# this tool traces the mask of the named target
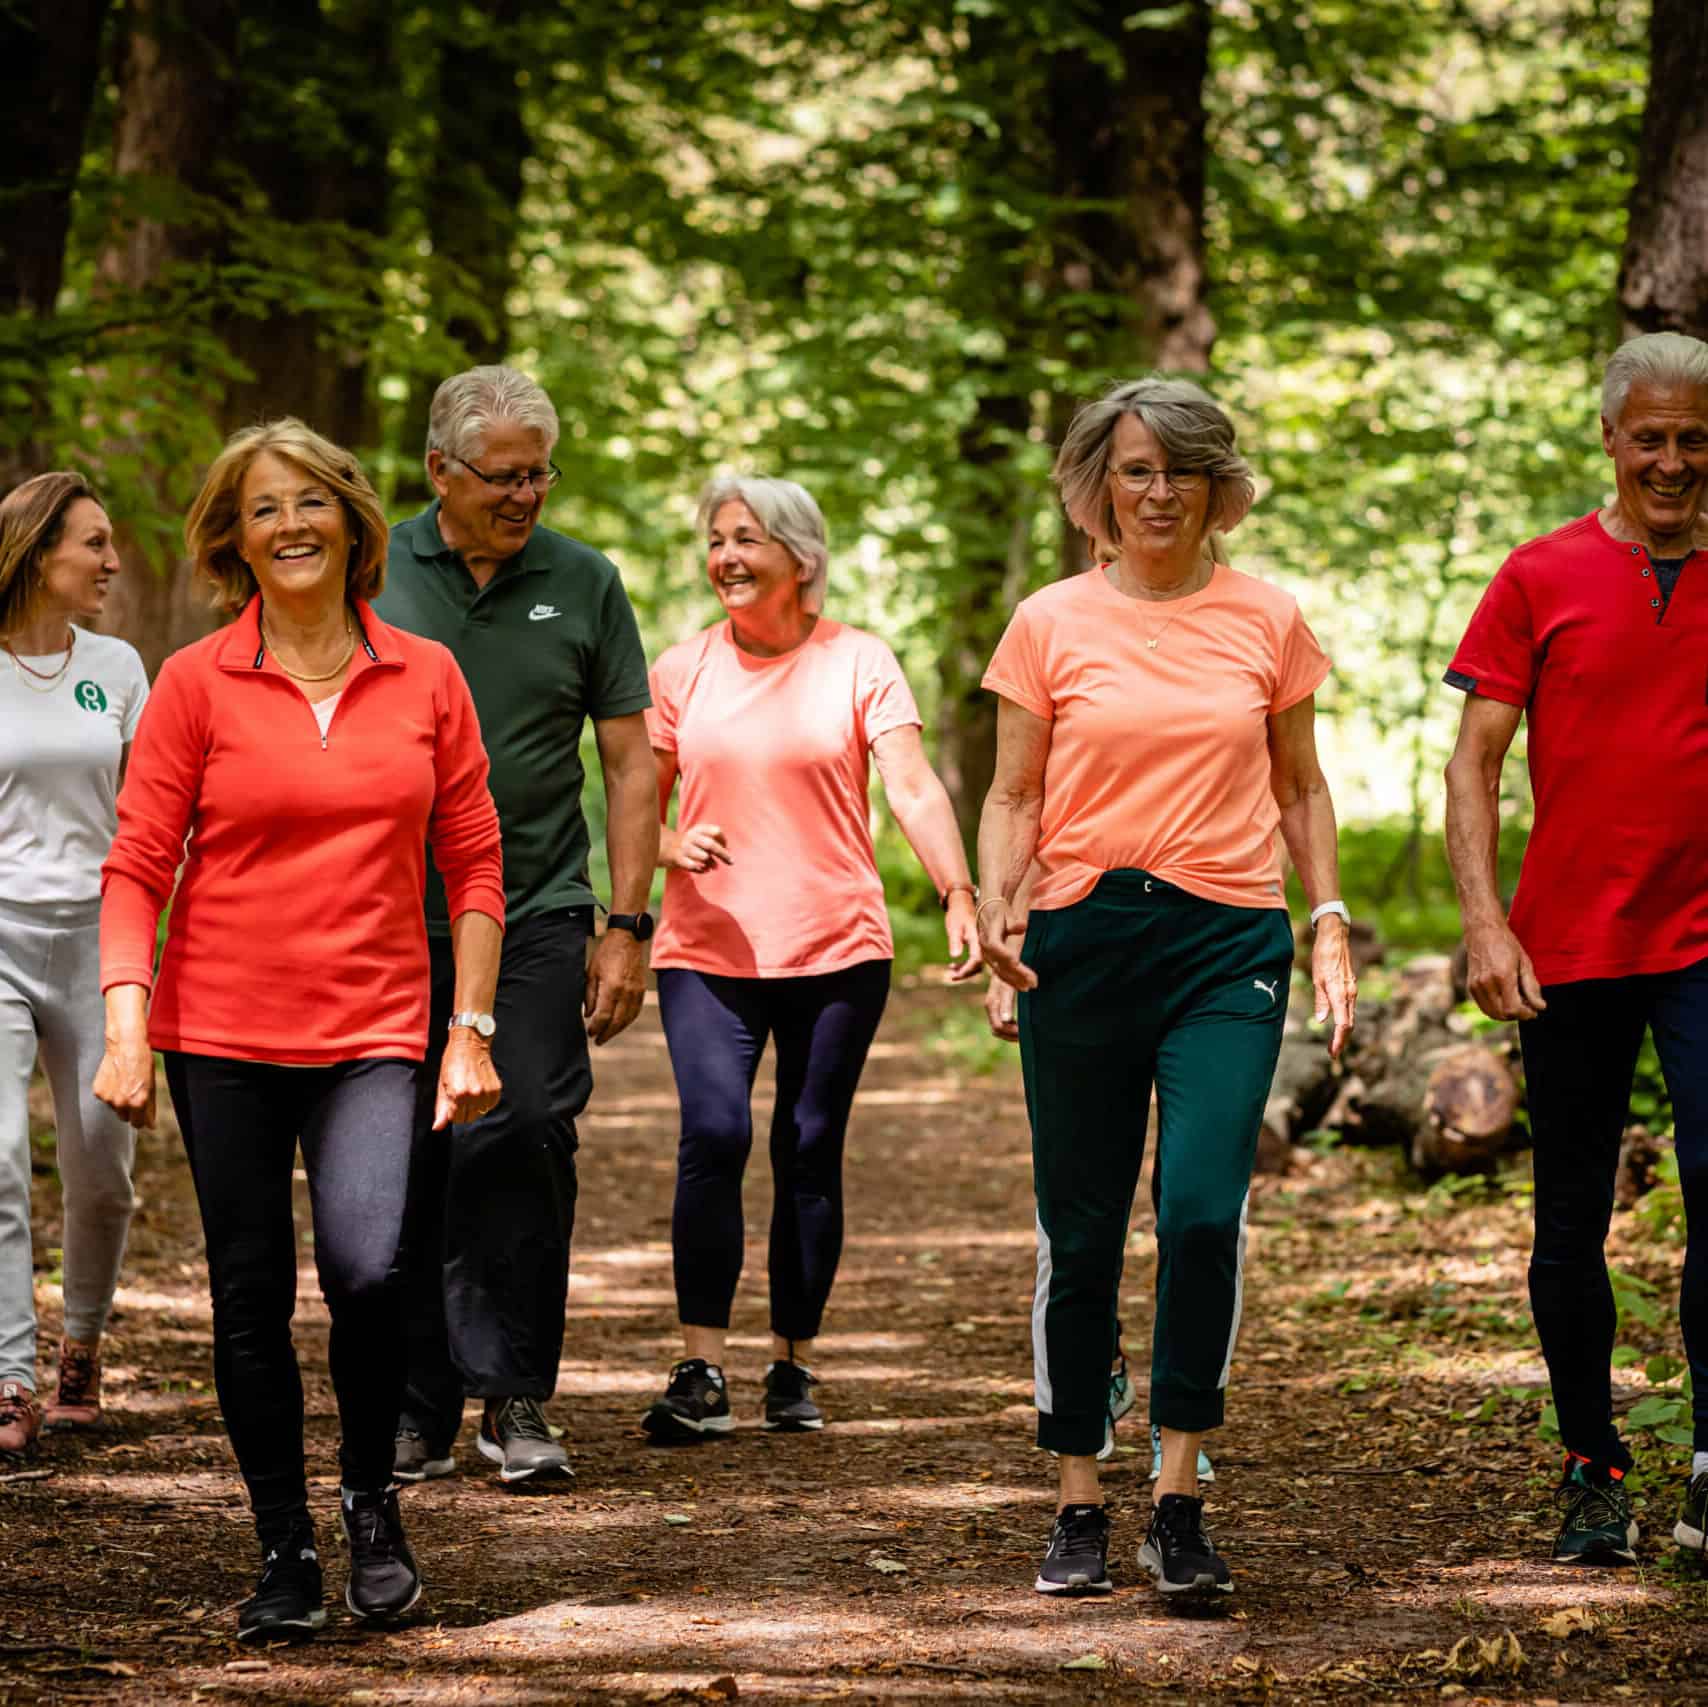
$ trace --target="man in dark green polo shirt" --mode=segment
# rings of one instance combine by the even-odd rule
[[[656,778],[643,715],[649,701],[646,663],[633,614],[614,564],[588,546],[537,525],[556,470],[557,413],[541,387],[515,369],[487,366],[445,380],[431,404],[426,467],[439,501],[392,531],[386,586],[376,606],[387,622],[446,644],[465,673],[477,707],[502,831],[507,903],[506,939],[494,1013],[477,1013],[456,987],[444,888],[430,870],[426,901],[433,974],[433,1025],[422,1086],[432,1086],[449,1028],[488,1039],[504,1093],[495,1111],[475,1123],[432,1134],[430,1091],[423,1099],[410,1237],[410,1382],[397,1440],[396,1475],[410,1481],[451,1473],[465,1394],[486,1401],[477,1445],[507,1483],[569,1476],[568,1456],[550,1434],[541,1405],[553,1393],[561,1349],[576,1188],[576,1119],[592,1089],[587,1043],[605,1044],[635,1018],[644,997],[645,908],[660,835]],[[595,898],[588,881],[589,836],[581,805],[580,735],[592,719],[607,794],[612,913],[588,961]]]

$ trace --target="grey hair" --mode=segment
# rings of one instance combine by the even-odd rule
[[[1110,443],[1120,418],[1134,415],[1155,435],[1171,465],[1204,469],[1211,476],[1206,535],[1233,529],[1247,515],[1256,493],[1253,471],[1235,447],[1235,428],[1229,416],[1203,389],[1189,381],[1152,377],[1114,384],[1102,397],[1081,407],[1072,419],[1051,471],[1069,518],[1103,551],[1117,548],[1120,536],[1109,484]]]
[[[426,449],[461,460],[477,453],[487,434],[495,425],[507,424],[544,434],[549,455],[560,435],[559,417],[547,393],[535,380],[515,369],[500,365],[476,366],[441,382],[431,401]]]
[[[725,475],[712,479],[699,496],[695,525],[704,532],[724,505],[735,500],[746,504],[771,539],[783,545],[807,573],[800,586],[800,604],[809,615],[821,612],[824,603],[828,571],[827,529],[819,505],[803,487],[793,481],[765,477]]]
[[[1619,348],[1610,359],[1604,372],[1601,414],[1611,424],[1617,426],[1633,384],[1671,387],[1682,385],[1708,389],[1708,343],[1678,332],[1660,332],[1634,337]]]

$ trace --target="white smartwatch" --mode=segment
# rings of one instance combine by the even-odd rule
[[[1343,900],[1334,899],[1325,902],[1312,909],[1310,915],[1310,922],[1313,932],[1322,916],[1331,914],[1338,915],[1346,926],[1350,927],[1351,920],[1349,911]]]
[[[489,1013],[470,1010],[453,1013],[449,1022],[449,1029],[468,1028],[474,1030],[481,1039],[488,1041],[493,1037],[496,1031],[496,1022],[494,1016]]]

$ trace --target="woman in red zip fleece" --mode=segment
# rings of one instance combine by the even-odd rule
[[[291,1337],[297,1254],[290,1184],[299,1139],[309,1183],[317,1270],[331,1316],[330,1367],[341,1419],[342,1521],[351,1548],[347,1605],[361,1617],[396,1617],[418,1600],[422,1581],[401,1529],[390,1467],[405,1374],[400,1259],[416,1082],[427,1044],[428,962],[422,907],[427,842],[450,893],[457,980],[452,1032],[438,1084],[436,1123],[472,1121],[496,1104],[501,1089],[488,1052],[504,907],[499,831],[473,701],[448,650],[383,624],[368,604],[383,579],[388,534],[376,494],[353,457],[290,418],[236,434],[211,468],[186,524],[187,547],[235,623],[167,660],[136,736],[103,882],[102,971],[108,1042],[94,1092],[136,1125],[153,1118],[152,1046],[161,1050],[198,1193],[214,1299],[215,1384],[251,1500],[265,1560],[259,1588],[238,1612],[240,1640],[298,1640],[324,1623],[321,1575],[306,1499],[302,1385]],[[157,919],[169,896],[173,904],[158,976],[152,970]]]

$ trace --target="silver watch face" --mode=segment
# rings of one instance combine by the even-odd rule
[[[461,1012],[453,1015],[450,1024],[453,1029],[460,1027],[472,1029],[483,1039],[489,1039],[495,1034],[496,1028],[495,1018],[491,1014],[476,1012]]]

